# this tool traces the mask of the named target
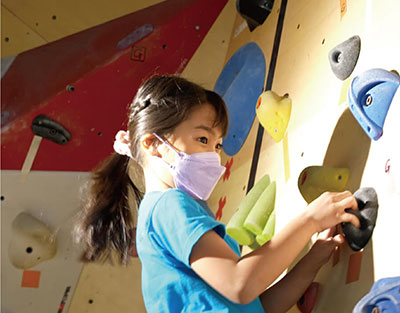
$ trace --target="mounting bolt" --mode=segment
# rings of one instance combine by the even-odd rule
[[[371,95],[368,95],[368,96],[366,100],[366,106],[368,106],[372,104],[373,99]]]

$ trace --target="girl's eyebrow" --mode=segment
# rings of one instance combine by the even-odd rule
[[[214,136],[215,136],[215,133],[213,129],[212,128],[205,125],[200,125],[193,127],[196,129],[202,129],[208,132]]]
[[[202,129],[210,133],[212,136],[217,137],[215,131],[214,132],[213,128],[210,127],[205,125],[200,125],[193,127],[196,129]],[[221,136],[218,138],[222,138],[222,134]]]

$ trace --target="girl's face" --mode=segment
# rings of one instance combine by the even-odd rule
[[[212,127],[216,118],[216,112],[212,105],[208,104],[200,105],[193,108],[187,120],[178,125],[175,130],[167,139],[170,144],[177,150],[190,154],[201,152],[216,152],[220,154],[222,147],[222,130],[218,127]],[[170,158],[174,159],[175,155],[173,151],[164,145],[160,145],[159,148],[161,154],[165,157],[166,161],[170,161]]]
[[[202,152],[216,152],[220,154],[222,147],[222,129],[219,127],[212,127],[216,118],[216,113],[214,107],[209,104],[194,106],[188,118],[177,126],[173,133],[165,138],[176,150],[190,154]],[[144,168],[150,169],[167,188],[175,188],[173,179],[167,168],[159,158],[161,158],[168,163],[172,164],[177,156],[175,152],[165,144],[159,142],[157,149],[148,150],[146,154],[159,157],[157,158],[148,158],[147,166]],[[153,140],[159,141],[154,136]]]

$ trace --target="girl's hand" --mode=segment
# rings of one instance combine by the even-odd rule
[[[359,227],[360,223],[358,219],[355,215],[346,212],[345,209],[349,209],[358,210],[358,205],[356,200],[350,191],[340,192],[341,193],[333,192],[326,192],[309,204],[307,208],[307,212],[310,216],[311,221],[313,221],[316,232],[319,232],[343,222],[351,222],[355,227]]]
[[[311,267],[315,270],[319,270],[324,264],[328,262],[334,250],[345,241],[342,235],[338,234],[337,227],[332,227],[318,234],[317,239],[314,244],[310,250],[304,258],[307,263]]]

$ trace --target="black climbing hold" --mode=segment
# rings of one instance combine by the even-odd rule
[[[48,139],[56,143],[63,145],[67,144],[71,137],[71,133],[58,123],[44,115],[39,115],[33,120],[32,127],[33,133],[38,136]]]
[[[361,46],[361,41],[360,37],[356,35],[352,37],[340,44],[334,48],[329,52],[329,60],[331,68],[336,77],[342,80],[344,80],[350,76],[354,69],[358,60],[359,55]]]
[[[360,221],[360,229],[354,226],[350,223],[342,223],[342,233],[345,239],[349,245],[354,251],[358,251],[364,248],[370,239],[372,235],[375,225],[377,217],[378,206],[378,201],[376,191],[370,187],[358,189],[354,194],[355,199],[356,198],[358,205],[359,210],[346,209],[346,212],[356,215]]]
[[[262,25],[272,10],[273,5],[275,0],[236,0],[236,7],[238,12],[246,21],[251,32],[260,25]]]

